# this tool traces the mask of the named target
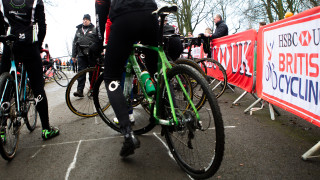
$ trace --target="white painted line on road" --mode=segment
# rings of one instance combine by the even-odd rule
[[[160,141],[165,147],[168,151],[168,155],[172,158],[171,159],[175,160],[167,145],[154,131],[153,134],[159,141],[160,139]]]
[[[41,147],[40,148],[44,146],[54,146],[59,145],[72,144],[79,143],[79,140],[75,141],[63,142],[59,143],[51,144],[40,145],[27,147],[21,148],[24,149],[37,148]],[[120,138],[124,138],[120,135],[119,136],[115,136],[100,138],[94,139],[80,140],[84,142],[96,141],[109,139]],[[151,134],[143,134],[143,136],[151,136],[157,134],[161,134],[159,133],[154,132]],[[236,126],[225,126],[225,130],[226,129],[236,128]],[[211,129],[215,129],[213,128],[208,128]]]
[[[42,145],[42,147],[32,156],[30,157],[33,158],[41,151],[41,150],[45,148],[46,145]]]
[[[226,126],[223,128],[227,129],[236,128],[236,126]],[[215,127],[211,128],[209,128],[210,130],[215,129]]]
[[[98,121],[97,116],[95,116],[95,124],[99,124]]]
[[[79,141],[72,141],[68,142],[65,142],[53,144],[46,144],[45,146],[50,146],[61,145],[70,144],[79,143]],[[44,145],[38,145],[36,146],[25,147],[21,149],[23,149],[38,148],[43,146]]]
[[[225,126],[224,128],[226,129],[231,128],[236,128],[236,126]]]
[[[117,138],[122,138],[122,136],[114,136],[112,137],[107,137],[94,139],[80,140],[80,141],[85,142],[94,141],[103,140]],[[51,144],[47,144],[44,146],[54,146],[59,145],[72,144],[79,143],[79,141],[69,141],[70,142],[66,142]],[[25,147],[21,149],[23,149],[38,148],[43,146],[45,145],[38,145],[36,146]]]
[[[69,178],[70,173],[72,169],[74,169],[76,164],[78,152],[79,152],[79,149],[82,142],[82,140],[80,140],[76,150],[76,152],[74,156],[73,162],[70,164],[65,177],[65,180],[68,180]]]
[[[154,131],[153,134],[159,141],[160,139],[160,141],[168,151],[168,156],[169,154],[170,158],[176,162],[174,158],[167,145]],[[193,180],[193,179],[190,175],[186,174],[191,180]]]

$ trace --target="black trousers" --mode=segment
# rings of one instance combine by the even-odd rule
[[[89,59],[91,58],[87,56],[80,56],[77,58],[78,66],[78,70],[80,71],[85,69],[89,67],[94,67],[95,65],[94,61]],[[81,76],[77,79],[78,83],[77,90],[79,91],[83,91],[85,85],[86,79],[86,74],[85,74]],[[89,73],[89,82],[91,81],[93,73],[91,73],[93,72]]]
[[[46,94],[44,89],[43,68],[42,61],[40,56],[40,52],[36,43],[31,45],[14,45],[13,50],[14,55],[16,60],[23,62],[27,72],[31,85],[32,90],[34,94],[34,97],[41,101],[37,102],[36,108],[39,113],[43,129],[48,129],[49,127],[48,104]],[[8,46],[4,46],[2,61],[0,69],[0,73],[7,72],[10,70],[10,50]]]
[[[120,81],[128,58],[133,49],[133,43],[139,42],[157,47],[159,26],[158,20],[156,15],[151,15],[152,11],[141,11],[137,12],[134,12],[122,15],[116,18],[111,26],[111,30],[106,50],[104,76],[108,95],[110,102],[119,121],[123,135],[130,125],[127,103],[122,91],[121,86],[115,81]],[[151,50],[145,52],[146,56],[146,65],[151,75],[157,71],[157,64],[158,54]]]

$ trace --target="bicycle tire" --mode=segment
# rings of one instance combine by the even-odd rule
[[[29,81],[27,81],[26,90],[27,98],[26,96],[27,110],[27,114],[25,120],[26,125],[27,129],[31,132],[35,130],[37,122],[38,114],[36,107],[36,103],[34,97],[34,95],[31,88]]]
[[[93,73],[95,72],[99,69],[95,67],[90,67],[92,68],[87,68],[77,73],[71,80],[67,87],[65,97],[68,108],[75,114],[82,117],[93,117],[97,115],[99,115],[98,114],[95,108],[93,100],[93,89],[90,90],[90,82],[86,79],[85,85],[83,91],[84,97],[77,97],[72,94],[73,92],[77,91],[78,82],[77,79],[81,76],[85,75],[92,72]]]
[[[95,84],[94,91],[94,103],[97,111],[102,120],[110,127],[115,130],[115,131],[120,132],[120,126],[113,121],[115,117],[115,114],[109,102],[105,86],[103,79],[103,74],[101,74]],[[132,129],[134,133],[134,134],[138,135],[146,133],[153,129],[155,125],[154,121],[147,118],[148,119],[136,119],[134,125],[132,125]],[[133,111],[134,115],[139,112],[140,116],[138,117],[150,117],[150,115],[145,111],[143,107],[139,106],[133,107]],[[108,104],[105,110],[103,111],[101,107],[102,104]]]
[[[14,80],[13,78],[9,73],[5,72],[0,77],[0,86],[1,102],[2,106],[1,111],[1,123],[0,125],[2,130],[5,129],[5,137],[4,139],[0,138],[0,153],[3,158],[8,161],[12,160],[15,156],[18,147],[19,133],[19,128],[22,124],[17,121],[16,111],[16,107],[15,86]],[[7,106],[4,108],[2,107]]]
[[[69,83],[69,79],[68,77],[63,71],[59,70],[54,70],[53,78],[57,84],[63,87],[67,87]]]
[[[197,121],[195,114],[192,108],[185,110],[185,106],[181,107],[175,102],[175,109],[180,110],[176,115],[179,121],[179,125],[175,126],[162,126],[168,146],[177,163],[187,174],[196,179],[202,179],[212,177],[218,170],[221,164],[223,158],[225,139],[223,122],[217,100],[213,93],[210,89],[208,83],[198,71],[186,65],[178,65],[169,70],[167,74],[169,83],[173,82],[176,77],[181,75],[189,77],[196,81],[202,88],[208,102],[198,111],[200,118],[200,122]],[[161,117],[165,119],[170,119],[172,116],[172,112],[167,102],[166,93],[166,88],[162,85],[162,94],[160,105],[161,113]],[[174,91],[172,96],[175,101],[179,91]]]
[[[228,83],[226,71],[222,65],[217,61],[213,59],[209,58],[201,58],[203,59],[198,59],[195,61],[199,64],[201,63],[205,70],[204,70],[207,76],[207,78],[209,85],[216,96],[216,98],[219,98],[225,91]],[[219,70],[220,73],[215,73],[215,76],[219,78],[218,79],[208,75],[207,68],[205,62],[209,62],[213,64],[212,66],[218,66]],[[223,79],[224,80],[219,80],[219,79]]]
[[[207,76],[205,72],[195,61],[187,59],[181,58],[180,58],[173,63],[178,64],[184,64],[190,66],[195,69],[205,78],[207,78]],[[204,94],[200,91],[195,91],[197,86],[197,83],[194,82],[196,81],[190,80],[192,84],[192,87],[195,92],[193,92],[193,95],[194,97],[199,99],[196,105],[196,108],[199,109],[203,106],[206,101],[206,98]]]
[[[190,66],[194,68],[200,72],[205,78],[207,78],[206,71],[203,70],[199,65],[199,64],[192,60],[183,58],[180,58],[175,61],[173,62],[176,64],[185,64]]]

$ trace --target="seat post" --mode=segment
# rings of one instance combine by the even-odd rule
[[[160,33],[159,42],[159,46],[163,47],[163,39],[164,27],[164,23],[165,17],[169,14],[161,13],[160,16]]]

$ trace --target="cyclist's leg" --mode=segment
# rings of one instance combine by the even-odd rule
[[[0,66],[1,64],[0,69],[0,74],[4,73],[5,72],[9,72],[10,68],[10,51],[9,46],[8,46],[4,44],[3,50],[3,54],[2,56]],[[2,125],[5,126],[6,126],[7,121],[2,121]]]
[[[39,113],[40,119],[42,124],[42,128],[50,133],[47,137],[47,139],[55,136],[59,134],[59,130],[50,126],[49,122],[48,109],[48,103],[46,94],[44,88],[43,72],[42,67],[42,62],[37,44],[34,44],[30,46],[21,46],[18,48],[14,49],[15,57],[22,60],[27,70],[31,86],[34,96],[36,100],[36,108]]]
[[[150,23],[150,25],[145,27],[148,30],[140,31],[138,32],[140,37],[141,37],[141,43],[143,44],[147,44],[153,46],[157,46],[158,44],[158,39],[159,29],[158,22],[156,18],[152,16],[147,17],[149,18],[148,20]],[[145,63],[151,77],[154,78],[154,75],[157,71],[158,53],[155,51],[149,49],[145,49],[142,51],[146,54]]]
[[[130,36],[128,32],[126,27],[122,27],[122,23],[116,23],[119,21],[115,21],[113,25],[112,24],[113,28],[109,35],[109,39],[106,51],[106,55],[104,65],[105,65],[104,74],[104,79],[109,99],[110,102],[113,108],[117,118],[120,124],[121,132],[123,134],[130,133],[131,129],[128,112],[127,102],[123,94],[122,89],[120,85],[121,78],[124,71],[124,67],[127,59],[132,49],[133,41],[132,39],[130,43]]]
[[[8,46],[4,44],[3,50],[3,54],[1,59],[0,74],[2,74],[4,72],[8,72],[10,69],[10,51],[9,46]]]

